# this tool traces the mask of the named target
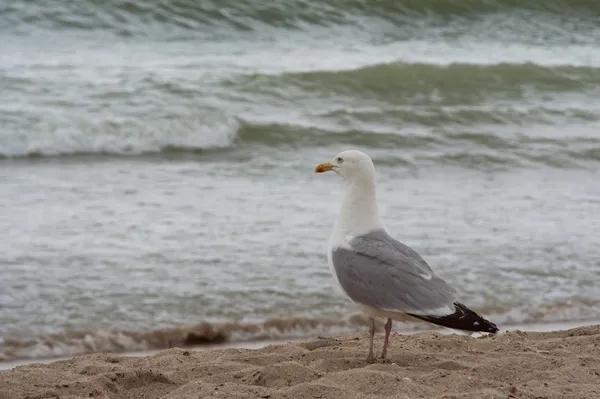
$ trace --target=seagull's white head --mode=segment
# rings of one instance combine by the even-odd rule
[[[339,175],[348,183],[369,183],[373,184],[375,180],[375,170],[374,165],[370,157],[366,154],[357,150],[348,150],[338,153],[332,160],[332,161],[320,164],[315,169],[315,173],[323,173],[329,171],[333,171]]]

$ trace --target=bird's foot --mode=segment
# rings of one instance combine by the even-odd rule
[[[385,363],[389,363],[392,361],[388,359],[385,354],[381,354],[377,359],[378,362]]]

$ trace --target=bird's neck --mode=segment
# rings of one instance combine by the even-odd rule
[[[383,227],[376,200],[376,195],[375,184],[371,182],[357,181],[359,182],[345,182],[345,195],[337,221],[335,228],[338,234],[356,236],[361,235],[373,230],[378,229]]]

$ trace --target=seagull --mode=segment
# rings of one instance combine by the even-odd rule
[[[361,151],[349,150],[338,154],[330,161],[316,166],[315,173],[334,172],[343,178],[345,192],[340,211],[329,239],[328,248],[328,263],[332,273],[343,293],[357,305],[359,309],[369,317],[370,344],[367,362],[374,363],[373,342],[375,331],[375,319],[386,319],[384,343],[380,358],[385,360],[393,320],[405,320],[408,316],[451,329],[473,332],[497,333],[499,330],[495,324],[483,318],[463,304],[455,300],[456,290],[435,274],[426,261],[414,250],[389,235],[382,224],[376,200],[375,167],[370,157]]]

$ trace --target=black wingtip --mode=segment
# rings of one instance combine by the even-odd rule
[[[498,327],[493,323],[485,319],[461,303],[454,302],[455,312],[451,314],[443,316],[423,315],[408,313],[409,315],[428,322],[441,326],[453,329],[476,332],[482,332],[495,333],[499,332]]]

